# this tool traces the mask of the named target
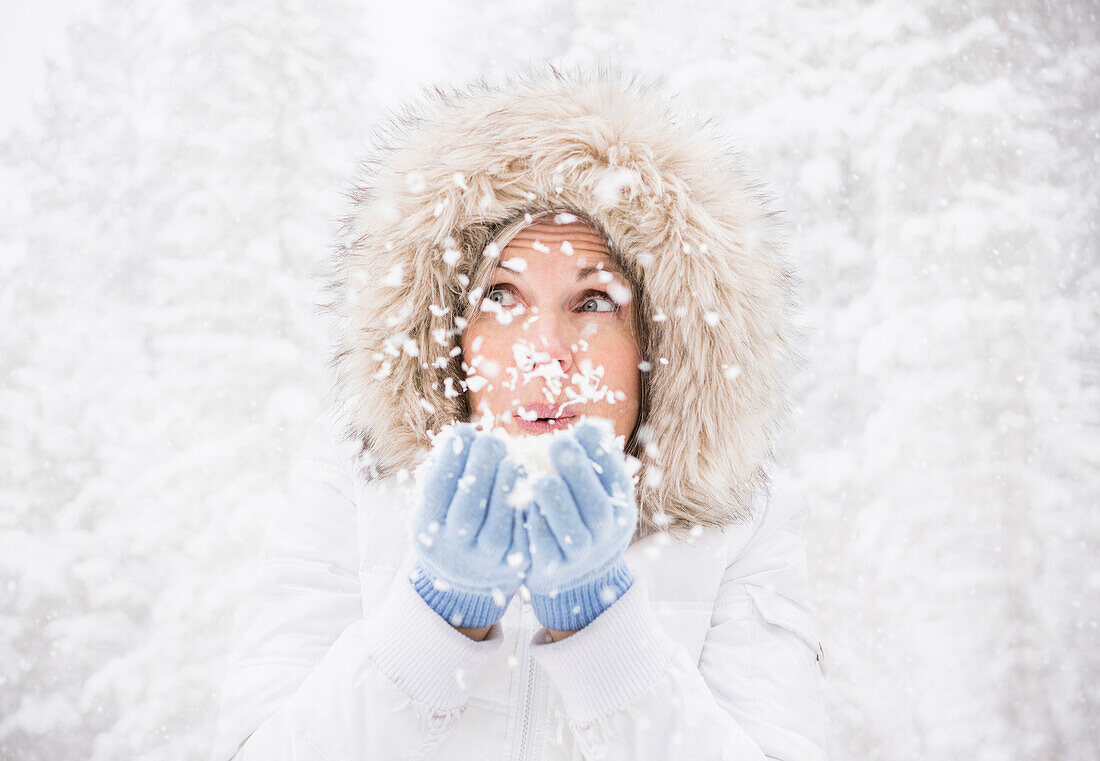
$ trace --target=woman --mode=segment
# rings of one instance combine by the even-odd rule
[[[791,359],[791,282],[768,199],[708,124],[676,115],[657,83],[609,72],[588,75],[550,71],[432,96],[387,125],[379,158],[369,163],[333,269],[331,308],[341,321],[336,412],[313,425],[294,470],[290,514],[273,516],[256,585],[237,613],[237,643],[225,683],[214,761],[230,759],[824,759],[821,654],[809,608],[801,506],[770,489],[766,468],[783,404],[784,372]],[[551,472],[541,474],[500,433],[550,436]]]

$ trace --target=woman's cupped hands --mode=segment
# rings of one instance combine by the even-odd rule
[[[427,604],[456,627],[484,627],[498,621],[521,584],[527,586],[537,619],[550,630],[576,630],[585,627],[631,586],[632,578],[623,558],[637,525],[637,511],[626,456],[605,421],[583,418],[570,429],[549,437],[548,448],[553,470],[529,475],[526,467],[509,456],[505,438],[497,432],[479,430],[469,423],[456,423],[437,435],[431,455],[418,477],[419,501],[414,521],[414,544],[417,560],[411,580]]]

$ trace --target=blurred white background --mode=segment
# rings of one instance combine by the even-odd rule
[[[684,105],[722,119],[788,212],[810,339],[778,473],[805,496],[813,510],[806,532],[821,637],[828,661],[829,753],[837,761],[933,759],[1100,759],[1100,547],[1100,299],[1100,6],[1095,1],[951,0],[672,2],[563,0],[396,2],[171,0],[82,5],[57,0],[34,9],[5,3],[0,11],[0,322],[0,758],[13,761],[206,759],[234,601],[258,550],[259,533],[304,429],[329,396],[329,327],[317,309],[322,271],[356,161],[366,155],[371,125],[423,86],[453,85],[541,60],[569,66],[603,61],[665,75]]]

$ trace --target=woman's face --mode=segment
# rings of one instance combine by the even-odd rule
[[[566,428],[581,415],[604,417],[612,421],[616,435],[629,436],[638,417],[641,391],[640,352],[633,330],[633,299],[628,281],[617,270],[600,235],[586,223],[568,214],[536,221],[518,233],[503,249],[489,283],[480,297],[480,305],[462,334],[462,353],[472,420],[490,415],[493,423],[514,434],[535,434]]]

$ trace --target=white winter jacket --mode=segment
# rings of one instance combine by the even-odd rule
[[[238,614],[238,639],[224,689],[221,726],[213,759],[356,761],[405,758],[474,759],[822,759],[821,654],[807,600],[807,569],[801,534],[805,512],[771,486],[769,471],[789,367],[796,364],[794,273],[785,260],[779,212],[714,124],[677,112],[660,82],[613,71],[563,73],[553,68],[525,73],[497,85],[480,80],[459,91],[433,89],[382,123],[356,185],[328,282],[339,337],[332,358],[337,399],[304,443],[287,512],[273,516],[264,565]],[[628,452],[637,459],[638,529],[624,557],[636,580],[630,590],[582,631],[551,643],[519,595],[482,643],[466,638],[424,604],[408,583],[410,496],[408,475],[431,449],[431,433],[468,416],[460,335],[485,278],[499,262],[492,251],[516,225],[546,211],[576,213],[599,231],[630,284],[639,321],[643,406]]]
[[[752,524],[698,531],[682,542],[659,532],[633,544],[624,556],[635,578],[634,586],[591,624],[567,639],[552,643],[520,591],[482,643],[465,637],[425,604],[408,581],[407,528],[411,490],[395,478],[366,484],[354,474],[352,449],[341,443],[326,415],[307,434],[293,474],[289,513],[273,515],[255,583],[236,616],[236,645],[221,697],[222,711],[211,761],[346,761],[428,759],[495,761],[600,759],[630,761],[678,759],[818,761],[825,759],[822,695],[823,655],[808,602],[806,557],[801,531],[805,510],[775,494]]]

